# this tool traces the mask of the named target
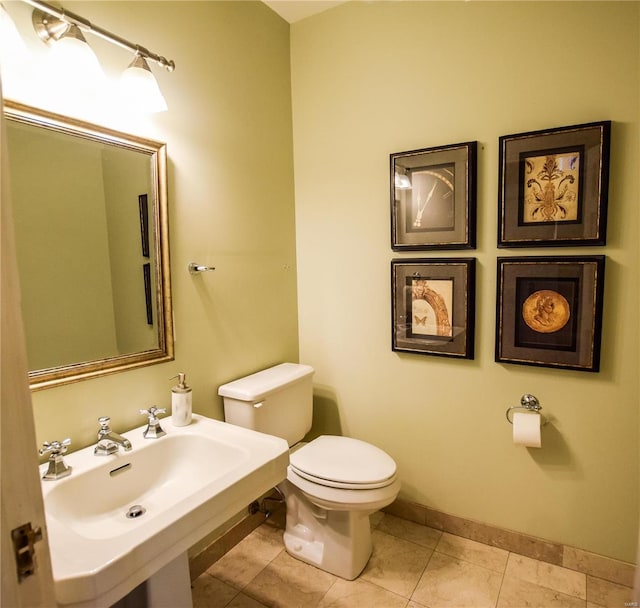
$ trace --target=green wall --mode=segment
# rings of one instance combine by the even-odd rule
[[[403,481],[402,497],[448,512],[631,561],[635,556],[638,504],[638,324],[638,58],[638,2],[593,2],[354,2],[290,26],[259,2],[67,2],[64,7],[177,61],[173,75],[153,68],[171,109],[167,114],[135,119],[79,102],[76,116],[168,142],[172,272],[177,361],[33,394],[38,441],[72,437],[75,448],[93,443],[99,415],[110,415],[116,431],[140,425],[139,407],[169,405],[170,376],[184,370],[194,390],[194,410],[213,417],[223,417],[216,386],[237,376],[285,360],[301,360],[316,367],[316,430],[338,431],[379,444],[397,460]],[[607,259],[602,372],[593,374],[494,364],[495,256],[540,253],[534,250],[504,252],[496,249],[497,143],[499,135],[605,119],[613,120],[609,240],[606,248],[547,249],[542,254],[606,253]],[[479,141],[478,249],[470,253],[478,259],[476,358],[470,361],[393,354],[390,345],[388,156],[391,152],[470,140]],[[544,430],[542,450],[514,447],[503,412],[527,391],[537,395],[553,423]],[[114,78],[130,58],[122,50],[91,40],[109,77]],[[23,94],[24,102],[61,111],[79,100],[54,100],[54,87]],[[23,32],[30,32],[30,7],[16,2],[9,6]],[[192,278],[186,270],[190,260],[216,266],[216,272]],[[42,66],[46,48],[31,37],[27,43]]]
[[[396,459],[403,482],[401,497],[439,510],[630,561],[635,559],[638,516],[638,302],[639,3],[628,2],[351,2],[293,25],[291,38],[300,339],[300,359],[316,367],[318,430],[339,431],[380,445]],[[613,120],[608,242],[606,247],[497,250],[498,136],[601,120]],[[593,374],[494,363],[496,256],[607,254],[601,372]],[[474,251],[396,254],[390,250],[388,164],[392,152],[478,140],[478,248]],[[473,362],[391,352],[389,261],[394,258],[469,256],[477,257],[476,353]],[[504,411],[526,393],[536,394],[552,423],[542,431],[542,450],[514,446]]]
[[[177,62],[174,74],[152,66],[171,111],[146,118],[119,111],[113,104],[100,105],[77,93],[75,99],[64,98],[59,87],[46,88],[38,78],[48,69],[45,45],[38,41],[30,23],[31,7],[21,2],[11,2],[8,7],[33,55],[33,82],[22,82],[21,98],[17,100],[167,143],[172,281],[176,344],[176,361],[33,393],[33,400],[38,442],[71,436],[73,450],[95,442],[99,416],[110,415],[113,430],[122,431],[143,424],[138,410],[153,405],[170,408],[171,377],[183,370],[194,392],[194,411],[219,419],[224,416],[216,387],[238,376],[284,361],[298,359],[289,38],[289,25],[261,2],[65,2],[65,8]],[[130,54],[93,36],[89,40],[114,88],[119,72],[132,60]],[[191,261],[216,267],[215,272],[192,277],[186,268]]]

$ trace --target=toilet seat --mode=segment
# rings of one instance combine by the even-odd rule
[[[399,476],[394,477],[387,486],[371,489],[346,489],[319,484],[302,477],[289,465],[285,484],[289,483],[297,488],[316,506],[332,511],[367,511],[372,512],[380,509],[390,504],[397,496],[400,490],[401,482]]]
[[[390,456],[377,447],[363,441],[347,437],[324,435],[290,453],[290,469],[296,476],[316,484],[333,488],[359,491],[384,488],[392,484],[396,477],[396,464]]]

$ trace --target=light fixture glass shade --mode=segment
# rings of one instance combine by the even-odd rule
[[[18,59],[22,59],[26,53],[26,46],[18,31],[14,22],[4,6],[0,2],[0,66],[4,66],[9,63]]]
[[[139,108],[148,112],[160,112],[167,111],[168,107],[155,78],[145,58],[140,55],[136,54],[132,62],[123,73],[121,77],[121,88],[123,97],[128,105]]]
[[[51,57],[57,66],[69,71],[73,73],[77,78],[82,79],[86,78],[95,79],[101,78],[103,74],[97,57],[87,42],[78,26],[71,23],[65,33],[56,41],[51,44]]]
[[[410,179],[406,174],[395,172],[394,183],[396,189],[411,189],[412,185]]]

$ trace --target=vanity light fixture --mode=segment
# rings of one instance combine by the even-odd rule
[[[121,83],[122,95],[131,100],[131,104],[143,104],[146,109],[150,112],[159,112],[166,111],[168,107],[156,80],[151,71],[148,63],[142,55],[136,53],[133,60],[121,76]]]
[[[98,75],[102,75],[102,71],[97,57],[87,42],[79,27],[75,24],[71,24],[62,31],[58,30],[59,35],[57,38],[52,34],[45,42],[52,45],[51,53],[55,63],[67,67],[71,71],[79,78],[86,78],[97,79]],[[45,16],[45,22],[49,20]]]
[[[175,63],[139,45],[118,36],[94,24],[74,13],[39,0],[22,0],[35,8],[32,15],[32,23],[38,35],[45,43],[57,46],[68,38],[75,41],[72,45],[78,46],[78,42],[91,50],[82,34],[87,32],[134,53],[134,59],[125,72],[135,69],[136,77],[132,79],[127,75],[124,82],[143,79],[146,83],[143,88],[140,84],[135,85],[135,94],[148,96],[153,89],[152,97],[145,97],[144,104],[148,111],[166,111],[167,106],[151,71],[149,67],[148,61],[154,62],[172,72],[175,68]],[[162,101],[158,102],[158,96]]]

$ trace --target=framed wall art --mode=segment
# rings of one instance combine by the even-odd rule
[[[392,323],[392,351],[472,359],[474,355],[475,283],[475,258],[442,259],[395,259],[391,261]]]
[[[473,249],[476,244],[476,203],[477,141],[390,154],[391,246],[394,251],[418,250]]]
[[[599,122],[499,137],[499,196],[498,247],[517,247],[573,245],[605,245],[606,237],[611,122]]]
[[[567,256],[563,257],[498,257],[497,265],[496,361],[501,362],[595,372],[599,371],[603,304],[605,256]]]

